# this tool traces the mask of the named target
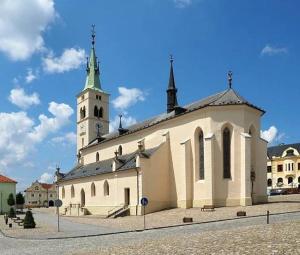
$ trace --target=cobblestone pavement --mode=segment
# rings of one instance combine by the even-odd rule
[[[178,208],[147,214],[146,219],[146,227],[149,228],[182,224],[182,217],[193,217],[194,222],[202,222],[216,220],[227,219],[236,217],[236,212],[240,210],[246,211],[248,217],[250,216],[266,214],[268,209],[271,213],[278,213],[290,211],[300,211],[300,193],[295,195],[275,196],[269,198],[269,203],[258,205],[242,207],[243,206],[231,207],[226,207],[216,208],[216,210],[212,212],[209,211],[203,212],[198,208],[184,209]],[[74,217],[66,217],[71,221],[79,223],[85,223],[93,225],[98,225],[117,228],[117,229],[130,230],[135,230],[143,227],[143,216],[138,216],[122,217],[115,219],[106,219],[102,217],[90,215],[92,216]]]
[[[259,253],[260,255],[269,254],[300,254],[300,212],[271,216],[270,224],[267,226],[265,217],[245,218],[244,219],[192,225],[140,232],[83,238],[55,240],[20,240],[3,237],[0,233],[0,255],[29,255],[41,254],[48,255],[67,254],[82,255],[89,254],[93,255],[100,254],[171,254],[234,254],[254,254]]]
[[[8,221],[13,223],[13,227],[9,229],[8,225],[5,225],[4,220],[0,218],[0,229],[7,235],[13,237],[35,239],[43,239],[51,237],[70,237],[79,236],[92,235],[115,232],[120,230],[108,226],[92,225],[87,223],[83,224],[84,223],[71,222],[69,219],[60,217],[60,232],[57,232],[57,215],[52,213],[48,210],[33,210],[33,214],[36,224],[36,229],[25,229],[21,226],[19,226],[11,220]],[[20,218],[24,218],[24,215],[20,215]],[[52,208],[49,209],[52,210]]]

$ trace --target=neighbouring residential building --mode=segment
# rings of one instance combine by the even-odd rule
[[[269,147],[268,150],[267,175],[267,183],[268,189],[277,188],[294,188],[300,186],[300,143],[293,144],[284,144],[276,146]]]
[[[25,190],[25,206],[28,207],[46,207],[50,206],[50,207],[54,206],[54,202],[57,198],[57,192],[56,185],[54,184],[41,183],[37,181],[36,181],[32,183],[32,185]]]
[[[70,215],[91,214],[105,215],[126,211],[132,215],[143,215],[140,199],[147,196],[149,202],[146,213],[177,207],[184,208],[199,207],[205,205],[225,206],[250,205],[267,200],[266,191],[267,142],[260,137],[261,117],[266,112],[239,95],[232,85],[232,73],[228,72],[228,80],[224,90],[181,107],[177,96],[172,57],[170,61],[169,83],[166,87],[166,101],[162,108],[166,111],[154,117],[128,127],[123,127],[121,115],[117,131],[109,132],[109,95],[103,88],[100,82],[100,70],[95,51],[95,38],[93,33],[90,57],[86,67],[87,75],[84,88],[77,96],[77,148],[78,164],[66,174],[57,171],[57,179],[59,186],[59,198],[64,202],[60,212]],[[198,86],[208,86],[206,83]]]
[[[10,207],[7,203],[8,196],[12,193],[15,199],[16,195],[16,186],[17,182],[14,180],[2,175],[0,175],[0,214],[6,213],[9,212]]]

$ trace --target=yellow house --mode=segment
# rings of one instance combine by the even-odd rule
[[[85,87],[77,96],[77,146],[78,164],[66,174],[57,171],[57,179],[59,186],[59,197],[63,202],[61,213],[72,215],[91,214],[112,215],[125,212],[134,215],[142,214],[140,199],[147,196],[149,202],[146,213],[174,207],[188,208],[206,205],[225,206],[247,205],[266,201],[266,174],[267,144],[260,136],[262,109],[255,106],[239,95],[232,87],[232,73],[228,74],[228,89],[184,106],[179,106],[177,98],[172,59],[171,59],[169,83],[167,89],[166,112],[129,127],[123,127],[121,117],[119,129],[109,134],[109,94],[103,90],[101,85],[93,35],[91,54],[87,66],[87,75]]]
[[[268,189],[277,188],[289,188],[298,187],[300,184],[300,142],[295,144],[284,144],[276,146],[270,147],[268,149],[267,175],[267,181]]]

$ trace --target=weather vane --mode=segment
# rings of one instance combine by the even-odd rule
[[[229,71],[228,74],[228,80],[229,88],[233,87],[232,86],[232,75],[233,75],[232,71]]]

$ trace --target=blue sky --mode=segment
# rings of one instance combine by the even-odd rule
[[[49,181],[57,163],[65,172],[74,165],[76,149],[74,141],[76,128],[75,103],[75,96],[83,89],[85,80],[85,55],[89,54],[91,23],[96,25],[96,48],[100,63],[102,88],[111,95],[110,113],[113,126],[115,122],[115,116],[121,112],[125,114],[125,121],[128,125],[165,111],[166,105],[166,97],[165,93],[169,72],[169,54],[173,53],[176,84],[178,88],[178,99],[181,106],[227,88],[226,74],[229,69],[233,71],[233,87],[252,103],[267,110],[262,120],[263,136],[270,140],[271,144],[300,142],[299,130],[300,122],[297,112],[300,93],[299,81],[300,68],[299,1],[262,0],[258,1],[222,0],[136,0],[87,1],[17,0],[13,1],[5,0],[0,2],[0,122],[0,171],[18,181],[18,189],[22,190],[35,179]]]

